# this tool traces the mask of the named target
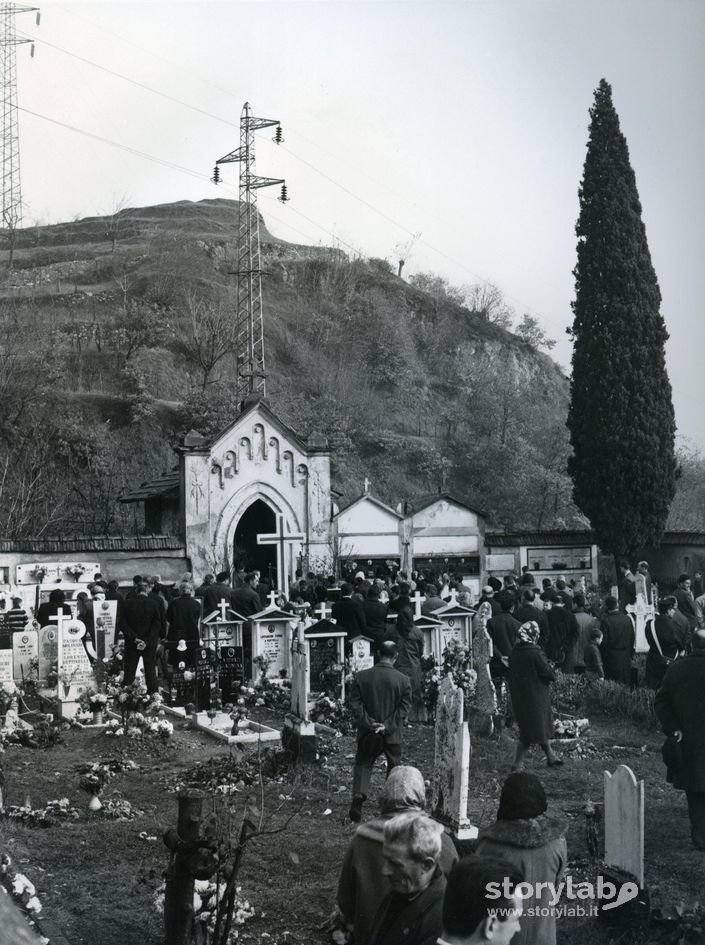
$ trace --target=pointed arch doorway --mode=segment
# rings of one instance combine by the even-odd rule
[[[276,547],[269,545],[260,545],[257,541],[258,534],[270,534],[275,529],[276,519],[274,510],[261,499],[257,499],[243,513],[237,525],[234,540],[233,557],[234,569],[248,571],[259,570],[262,577],[272,587],[277,586],[277,566]]]

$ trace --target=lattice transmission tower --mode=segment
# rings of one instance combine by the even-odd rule
[[[259,233],[259,216],[257,208],[257,189],[282,184],[281,201],[288,200],[284,180],[257,176],[255,172],[255,131],[277,125],[275,143],[282,143],[281,123],[277,120],[253,117],[249,103],[245,103],[240,117],[240,146],[217,161],[212,180],[216,183],[220,183],[219,164],[240,162],[238,223],[236,340],[237,360],[237,374],[236,378],[238,402],[253,392],[266,396],[266,384],[262,296],[262,276]]]
[[[39,8],[12,3],[1,3],[0,8],[0,78],[2,82],[2,226],[7,231],[10,247],[10,263],[14,246],[15,233],[22,220],[22,212],[17,97],[16,46],[33,42],[28,38],[17,38],[14,18],[18,13],[37,12],[36,22],[39,26]],[[32,43],[32,55],[34,50]]]

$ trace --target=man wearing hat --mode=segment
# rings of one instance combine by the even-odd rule
[[[353,771],[353,796],[349,816],[353,822],[360,822],[363,804],[368,794],[373,766],[380,754],[384,754],[387,762],[387,773],[401,762],[402,728],[411,704],[411,685],[409,677],[395,669],[394,665],[398,652],[396,644],[386,639],[378,647],[379,659],[375,666],[356,675],[351,686],[349,702],[357,724],[357,749]]]
[[[478,602],[478,606],[487,601],[491,607],[492,613],[492,617],[499,616],[502,612],[501,606],[495,598],[495,592],[492,586],[489,584],[482,587],[481,595]]]

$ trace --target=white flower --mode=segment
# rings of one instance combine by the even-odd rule
[[[20,897],[26,892],[31,897],[35,896],[36,891],[33,885],[25,875],[16,872],[13,883],[13,892],[15,896]]]
[[[39,900],[36,895],[30,898],[25,907],[27,910],[35,914],[39,914],[42,910],[42,906]]]
[[[193,902],[193,908],[195,913],[199,913],[202,908],[203,903],[201,898],[199,894],[194,891]]]

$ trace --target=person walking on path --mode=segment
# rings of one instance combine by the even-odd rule
[[[692,654],[677,660],[668,666],[662,683],[655,696],[655,711],[665,735],[672,735],[680,745],[682,764],[674,771],[668,773],[675,789],[685,790],[691,827],[691,839],[696,850],[705,851],[705,726],[702,722],[705,718],[705,631],[697,630],[692,637]]]
[[[360,822],[363,804],[368,795],[373,766],[380,754],[384,754],[387,762],[387,774],[401,762],[402,738],[402,728],[411,704],[411,685],[408,677],[396,669],[394,665],[398,652],[396,644],[388,640],[379,645],[379,662],[370,669],[359,672],[354,678],[350,692],[349,703],[357,724],[357,748],[353,771],[353,796],[349,814],[351,821]]]
[[[513,711],[519,730],[519,737],[514,764],[514,770],[523,770],[525,756],[531,745],[538,744],[543,749],[549,766],[562,765],[563,761],[554,754],[550,741],[552,730],[550,695],[550,685],[555,679],[555,674],[539,644],[540,629],[534,621],[522,624],[519,630],[519,641],[510,655],[509,668],[509,685]]]

